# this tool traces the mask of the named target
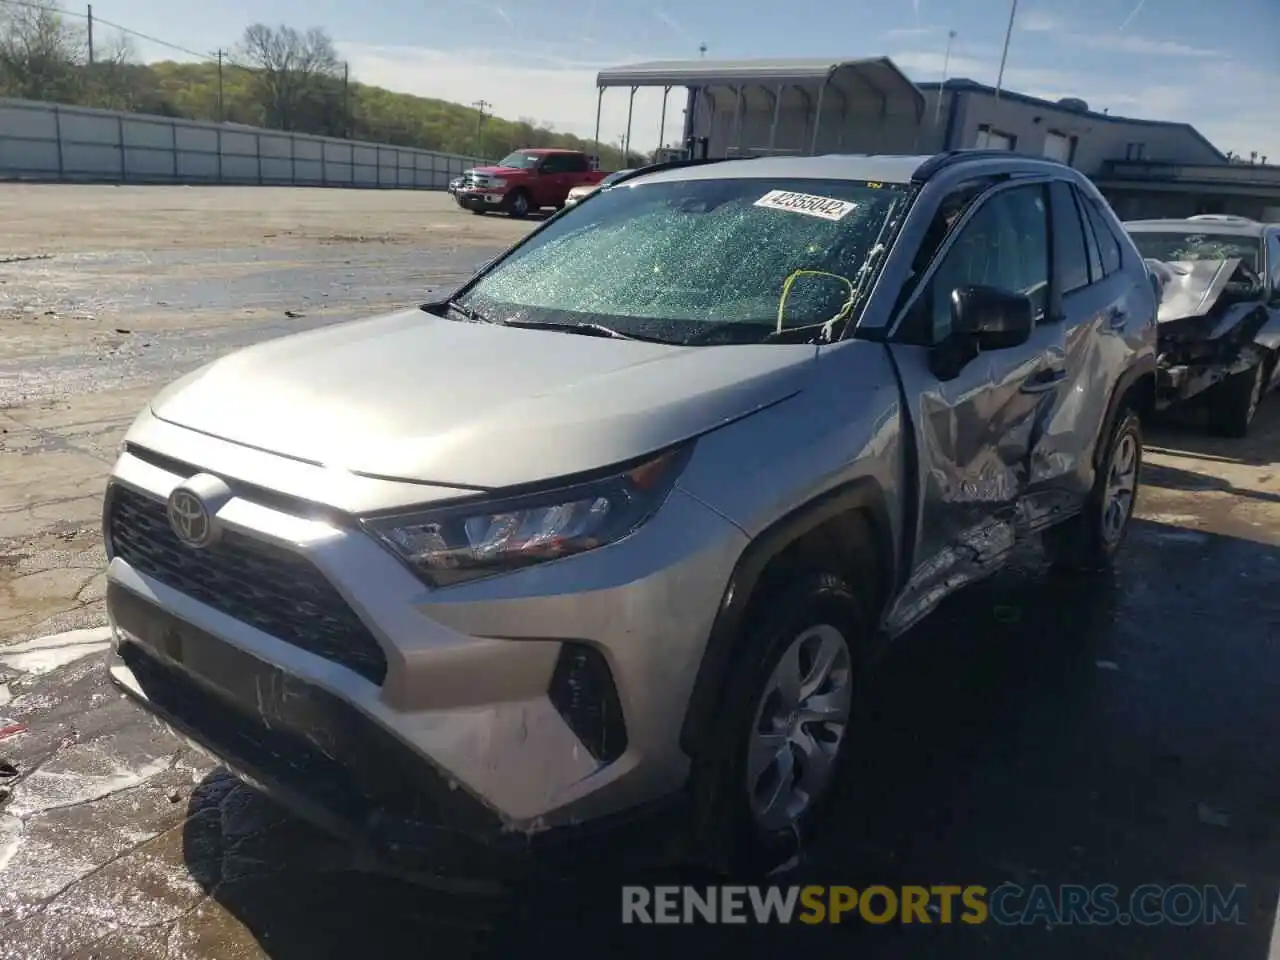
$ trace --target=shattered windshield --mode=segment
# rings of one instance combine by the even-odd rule
[[[517,151],[508,155],[501,160],[498,165],[499,167],[508,168],[530,169],[536,166],[539,158],[535,155]]]
[[[854,321],[889,238],[909,199],[907,187],[833,180],[696,179],[621,184],[555,220],[500,263],[460,299],[461,306],[492,321],[566,325],[596,323],[627,335],[680,343],[752,343],[791,338],[802,340],[835,333],[835,327]]]
[[[1158,231],[1132,231],[1131,236],[1143,257],[1167,262],[1234,259],[1239,258],[1253,271],[1258,271],[1261,259],[1261,241],[1254,237],[1227,234],[1185,233]]]

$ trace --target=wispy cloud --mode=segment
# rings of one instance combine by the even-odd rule
[[[654,13],[655,17],[683,40],[693,40],[692,34],[677,20],[665,11],[660,8],[655,8]]]
[[[1144,55],[1171,57],[1209,58],[1223,56],[1220,52],[1179,42],[1131,35],[1115,34],[1095,36],[1073,36],[1072,38],[1098,49]]]
[[[1146,0],[1138,0],[1137,4],[1119,27],[1118,32],[1122,33],[1136,18],[1141,12],[1145,4]]]
[[[505,23],[508,27],[514,30],[515,28],[515,23],[507,12],[500,6],[494,4],[493,10]]]
[[[1062,31],[1066,26],[1065,22],[1058,16],[1040,9],[1030,9],[1016,20],[1016,27],[1020,32],[1037,33],[1050,33]]]
[[[913,13],[917,24],[919,24],[921,19],[920,0],[912,0]]]
[[[915,26],[917,27],[895,28],[884,31],[883,36],[888,39],[910,39],[943,33],[944,28],[940,26]]]

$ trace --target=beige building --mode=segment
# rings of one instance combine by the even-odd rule
[[[600,72],[597,82],[601,99],[609,88],[663,87],[667,95],[683,87],[684,141],[711,157],[833,153],[928,153],[967,148],[1004,149],[1051,157],[1075,167],[1094,179],[1124,219],[1226,212],[1280,222],[1280,166],[1232,162],[1193,127],[1187,124],[1119,117],[1095,111],[1079,99],[1048,101],[962,79],[915,84],[888,57],[847,61],[801,60],[680,61],[643,63]]]

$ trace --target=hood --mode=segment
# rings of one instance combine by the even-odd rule
[[[1158,321],[1162,323],[1207,315],[1219,301],[1226,287],[1242,261],[1238,257],[1229,259],[1165,262],[1156,260],[1146,260],[1148,266],[1159,282],[1161,300],[1158,311]]]
[[[542,481],[613,465],[695,436],[799,392],[817,360],[817,348],[803,345],[684,347],[446,320],[417,309],[285,337],[243,350],[204,367],[163,391],[152,403],[153,414],[163,420],[227,440],[304,461],[368,476],[489,489]]]
[[[496,166],[480,166],[471,168],[470,172],[486,176],[494,176],[501,177],[524,174],[528,172],[525,168]]]

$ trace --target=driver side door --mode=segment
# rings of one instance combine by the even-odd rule
[[[980,196],[948,230],[935,258],[906,304],[889,346],[900,376],[917,462],[907,470],[904,529],[915,532],[912,569],[886,624],[895,634],[928,613],[945,595],[993,570],[1013,545],[1028,493],[1030,457],[1056,394],[1067,381],[1066,348],[1062,324],[1051,319],[1049,305],[1051,255],[1048,183],[1001,184]],[[956,288],[978,284],[1030,297],[1035,323],[1026,342],[1000,349],[976,351],[964,366],[939,372],[938,356],[956,347],[961,338],[952,330],[951,295]]]

